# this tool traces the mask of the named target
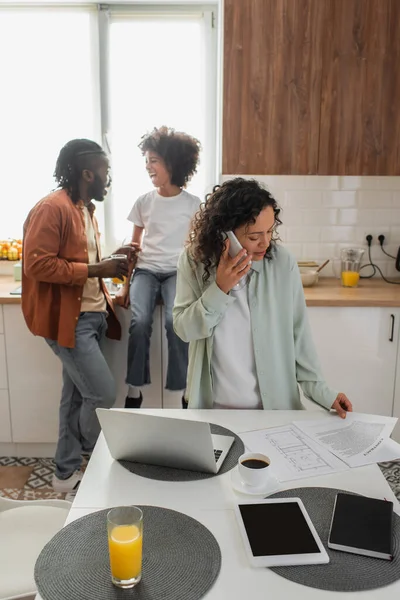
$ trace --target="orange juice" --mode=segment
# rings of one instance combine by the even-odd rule
[[[120,580],[129,580],[137,577],[141,574],[142,554],[142,533],[136,525],[118,525],[113,528],[109,534],[108,540],[109,544],[110,563],[112,576]]]
[[[113,284],[118,285],[122,283],[123,284],[125,284],[126,280],[126,277],[124,276],[120,279],[116,277],[112,278],[112,280]]]
[[[342,285],[346,287],[356,287],[358,284],[360,276],[358,272],[354,271],[342,271],[341,275],[342,281]]]

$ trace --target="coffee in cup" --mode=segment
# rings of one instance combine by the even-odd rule
[[[238,466],[239,475],[243,483],[250,486],[257,487],[267,483],[272,476],[270,466],[271,462],[268,456],[258,453],[253,453],[249,452],[244,454],[239,457]]]

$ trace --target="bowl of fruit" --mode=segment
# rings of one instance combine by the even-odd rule
[[[0,240],[0,260],[17,261],[22,259],[22,240],[18,239],[19,240],[13,239],[9,239],[7,240]]]

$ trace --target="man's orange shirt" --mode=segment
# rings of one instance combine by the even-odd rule
[[[75,331],[81,308],[82,291],[88,276],[88,252],[82,201],[74,205],[66,190],[57,190],[40,201],[30,212],[24,224],[22,283],[22,309],[27,326],[33,334],[57,341],[62,346],[70,348],[75,347]],[[120,340],[121,332],[120,325],[115,314],[112,302],[104,282],[99,280],[108,304],[108,337]],[[88,207],[92,216],[98,250],[100,260],[99,236],[97,222],[93,214],[95,207],[91,202]]]

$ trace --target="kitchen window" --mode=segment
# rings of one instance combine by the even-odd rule
[[[22,237],[22,225],[31,207],[56,186],[52,176],[59,150],[70,139],[77,137],[100,139],[98,58],[97,43],[97,15],[95,7],[29,8],[17,7],[0,7],[0,121],[1,208],[0,239],[11,237],[18,238]]]
[[[23,221],[32,206],[56,185],[52,176],[58,152],[67,140],[77,137],[86,137],[100,142],[109,154],[112,167],[113,185],[104,207],[98,205],[97,214],[107,250],[131,235],[131,226],[126,219],[133,203],[139,195],[151,189],[138,144],[142,135],[156,126],[166,125],[198,137],[202,144],[201,165],[187,190],[203,198],[216,182],[216,89],[217,53],[215,13],[212,5],[199,6],[191,4],[175,6],[128,5],[36,6],[8,6],[0,8],[0,117],[2,121],[0,153],[2,172],[2,217],[0,221],[0,238],[21,237]]]

